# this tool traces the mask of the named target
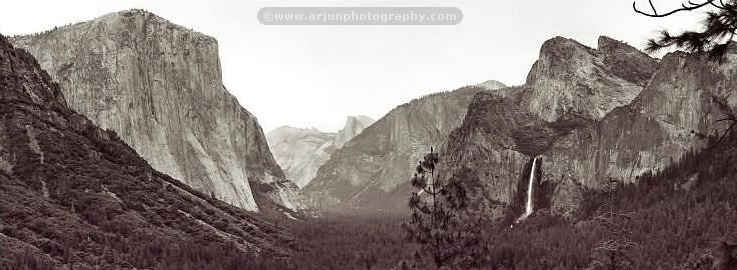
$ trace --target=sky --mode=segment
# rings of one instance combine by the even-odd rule
[[[367,115],[377,120],[397,106],[430,93],[454,89],[492,79],[511,85],[523,84],[530,68],[538,57],[540,45],[547,39],[557,36],[572,38],[595,49],[599,35],[606,35],[639,48],[657,31],[664,28],[677,32],[698,27],[701,13],[683,13],[665,18],[651,18],[633,13],[630,0],[593,0],[425,1],[231,1],[154,1],[66,1],[0,0],[0,33],[7,35],[34,33],[71,23],[90,20],[108,13],[135,8],[143,8],[175,23],[215,37],[218,41],[224,85],[258,119],[265,133],[283,125],[306,128],[313,127],[330,133],[341,129],[348,115]],[[372,26],[306,25],[261,25],[255,16],[262,7],[298,7],[303,6],[457,6],[463,13],[463,19],[458,25]],[[653,0],[657,6],[666,9],[680,3],[670,0]],[[646,0],[638,0],[639,7],[648,7]]]

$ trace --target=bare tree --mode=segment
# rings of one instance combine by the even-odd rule
[[[637,3],[633,1],[633,9],[638,13],[646,16],[653,17],[665,17],[683,11],[690,11],[698,9],[710,5],[722,9],[728,9],[728,4],[723,3],[723,0],[708,0],[700,3],[689,1],[688,0],[688,4],[682,3],[680,8],[672,9],[664,13],[659,14],[652,1],[653,0],[648,0],[648,3],[653,13],[642,11],[637,8]]]
[[[591,265],[594,269],[622,270],[627,269],[635,269],[636,262],[630,252],[639,246],[635,241],[631,240],[632,231],[630,230],[632,218],[631,214],[627,213],[620,213],[615,211],[614,202],[614,192],[619,184],[619,181],[610,178],[604,191],[610,195],[610,202],[603,205],[600,209],[600,215],[594,217],[594,221],[606,231],[607,236],[593,248],[593,259]]]

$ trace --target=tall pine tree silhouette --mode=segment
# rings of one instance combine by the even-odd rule
[[[412,185],[420,190],[410,196],[409,205],[412,211],[411,219],[402,225],[409,239],[418,244],[418,249],[414,254],[411,267],[403,267],[423,269],[449,267],[453,269],[460,268],[467,269],[481,264],[482,254],[484,250],[488,251],[488,244],[480,241],[484,218],[482,205],[478,203],[472,203],[470,194],[474,189],[474,185],[480,182],[467,170],[463,170],[449,179],[447,183],[442,183],[437,167],[439,160],[438,154],[431,148],[429,153],[420,161],[411,180]]]

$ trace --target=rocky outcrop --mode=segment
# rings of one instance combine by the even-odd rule
[[[256,118],[239,104],[237,100],[223,87],[216,39],[209,36],[189,30],[143,10],[130,10],[108,14],[94,20],[61,27],[39,34],[16,37],[12,42],[32,53],[59,84],[72,108],[88,116],[101,127],[114,130],[155,168],[185,182],[196,189],[239,207],[254,211],[258,210],[248,181],[274,183],[273,179],[283,179],[285,175],[272,157],[265,138]]]
[[[526,107],[528,111],[548,122],[553,122],[562,118],[571,117],[599,120],[614,108],[629,104],[640,92],[655,69],[657,62],[645,54],[630,46],[607,37],[599,37],[598,50],[587,47],[571,39],[557,37],[544,42],[540,51],[540,55],[528,75],[526,84],[527,88],[523,95],[524,102],[521,106]]]
[[[2,234],[3,266],[23,265],[36,269],[143,269],[179,265],[196,266],[198,260],[169,256],[186,252],[197,252],[201,254],[218,254],[220,262],[239,261],[256,256],[289,256],[298,246],[288,232],[247,212],[197,191],[165,174],[155,170],[113,131],[99,128],[91,120],[69,108],[63,92],[29,53],[13,47],[4,36],[0,35],[0,206]]]
[[[737,58],[733,47],[721,63],[711,63],[703,56],[678,52],[669,54],[658,63],[627,45],[602,36],[598,50],[588,49],[572,40],[557,38],[547,41],[541,50],[541,59],[533,66],[526,85],[503,91],[504,95],[477,94],[462,126],[451,133],[445,156],[453,172],[470,167],[488,186],[488,198],[514,205],[521,177],[529,175],[529,159],[540,156],[538,185],[551,182],[550,206],[554,213],[571,215],[580,201],[582,188],[601,188],[610,177],[625,182],[636,182],[638,176],[647,171],[657,171],[689,151],[698,151],[706,146],[709,137],[714,138],[717,130],[725,130],[727,123],[715,121],[728,116],[734,116],[737,103],[737,75],[734,62]]]
[[[495,90],[508,87],[503,83],[495,80],[487,80],[487,81],[475,85],[489,90]]]
[[[343,147],[335,152],[325,164],[319,168],[316,176],[304,189],[311,198],[313,204],[328,211],[354,211],[363,210],[372,212],[381,211],[388,212],[405,211],[406,200],[411,188],[409,181],[417,161],[434,146],[437,148],[443,144],[451,130],[460,126],[472,98],[476,93],[489,90],[476,86],[470,86],[453,91],[429,95],[399,106],[367,128]]]
[[[375,121],[368,116],[349,116],[346,121],[346,125],[337,133],[325,133],[313,128],[306,129],[283,126],[272,131],[267,134],[267,140],[276,160],[285,171],[287,178],[295,182],[298,187],[301,188],[308,184],[315,176],[318,168],[324,164],[335,150],[341,148],[344,144],[357,135],[366,127]]]
[[[721,63],[709,62],[705,56],[678,52],[669,54],[664,57],[650,82],[634,102],[621,108],[616,109],[601,120],[590,124],[575,131],[558,141],[545,154],[550,162],[546,173],[550,179],[572,179],[589,187],[600,187],[610,177],[626,182],[635,182],[638,176],[647,171],[657,171],[676,160],[689,151],[700,151],[709,145],[709,138],[715,138],[718,132],[725,130],[729,123],[717,122],[717,120],[730,116],[734,116],[737,108],[737,50],[732,47],[726,57]]]
[[[525,189],[533,157],[541,156],[536,173],[554,170],[556,164],[563,164],[565,160],[557,160],[546,154],[562,140],[605,117],[609,112],[629,103],[640,93],[652,74],[657,61],[629,46],[606,37],[600,37],[598,50],[589,48],[573,40],[557,37],[544,42],[540,52],[540,59],[533,65],[525,85],[488,93],[479,93],[473,98],[462,126],[451,133],[443,158],[449,171],[453,173],[469,168],[486,185],[484,199],[512,205],[519,211],[522,198],[519,188]],[[575,182],[556,183],[554,194],[574,194],[570,200],[552,197],[551,204],[557,203],[556,211],[570,212],[569,204],[579,198]],[[538,188],[551,177],[538,178],[535,184]]]
[[[484,197],[496,202],[511,203],[515,197],[520,179],[528,179],[531,159],[550,147],[556,139],[570,131],[578,123],[561,121],[554,123],[547,123],[518,105],[512,99],[498,95],[494,93],[481,92],[474,96],[462,125],[451,132],[445,151],[441,152],[442,162],[441,171],[457,172],[463,170],[473,174],[480,179],[484,186]],[[521,92],[523,87],[516,90]],[[446,174],[446,178],[452,175]]]
[[[358,115],[360,116],[348,116],[345,123],[344,128],[339,131],[338,132],[335,138],[335,144],[334,144],[336,148],[342,148],[346,143],[359,134],[367,127],[376,121],[368,116]]]

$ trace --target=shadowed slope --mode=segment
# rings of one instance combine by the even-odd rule
[[[123,267],[148,268],[164,266],[176,268],[213,268],[235,262],[247,263],[254,256],[286,256],[296,245],[289,233],[240,209],[193,190],[183,183],[155,170],[112,131],[100,129],[84,116],[68,108],[64,97],[59,87],[28,52],[13,47],[4,36],[0,36],[1,123],[0,128],[0,207],[3,269],[27,267],[42,269],[74,267],[78,269]]]

